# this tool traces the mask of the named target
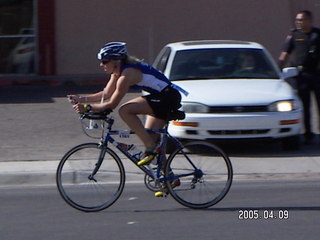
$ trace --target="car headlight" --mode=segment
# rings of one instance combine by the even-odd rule
[[[182,109],[187,113],[208,113],[209,111],[209,107],[203,104],[190,102],[183,102],[182,105]]]
[[[272,112],[287,112],[295,110],[298,108],[298,103],[296,101],[292,100],[283,100],[285,101],[281,101],[275,102],[273,103],[268,106],[268,110]]]

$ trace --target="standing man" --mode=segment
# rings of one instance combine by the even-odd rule
[[[313,27],[313,17],[311,12],[307,10],[304,10],[297,13],[295,20],[295,28],[289,33],[283,46],[282,51],[279,57],[279,67],[282,68],[285,66],[297,67],[299,71],[299,74],[296,78],[296,84],[299,96],[303,104],[304,110],[305,143],[307,144],[311,143],[314,137],[314,134],[311,129],[310,107],[311,99],[311,93],[314,92],[316,98],[318,110],[318,114],[319,116],[320,100],[320,29]]]

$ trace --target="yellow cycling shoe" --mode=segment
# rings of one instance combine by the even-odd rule
[[[155,197],[163,197],[165,193],[162,191],[157,191],[159,192],[155,192]]]
[[[161,147],[156,148],[155,150],[151,151],[146,151],[144,154],[143,160],[142,158],[137,164],[138,166],[150,164],[153,159],[161,152]]]
[[[169,193],[168,189],[166,187],[162,190],[164,191],[159,191],[155,192],[155,197],[163,197]],[[177,187],[181,185],[180,179],[178,179],[174,180],[171,184],[172,189],[173,188]]]
[[[153,153],[146,155],[146,156],[136,164],[139,166],[144,165],[145,165],[149,164],[155,157],[157,154],[158,153]]]

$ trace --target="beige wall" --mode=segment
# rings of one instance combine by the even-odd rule
[[[101,73],[96,57],[96,53],[105,42],[114,41],[124,41],[128,43],[128,49],[131,54],[144,59],[151,63],[158,52],[166,43],[185,40],[206,39],[226,39],[255,41],[263,44],[275,57],[279,54],[280,47],[289,29],[293,26],[292,21],[296,11],[300,9],[312,9],[318,20],[320,0],[193,0],[56,0],[56,57],[57,74],[92,74]]]

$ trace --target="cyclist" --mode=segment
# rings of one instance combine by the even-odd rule
[[[126,43],[120,42],[110,42],[103,46],[97,56],[101,66],[106,73],[110,74],[110,78],[103,91],[83,97],[76,95],[68,95],[69,100],[74,101],[73,109],[78,113],[89,112],[87,111],[101,112],[108,109],[115,109],[128,91],[131,86],[137,86],[150,94],[135,98],[121,105],[119,109],[119,115],[124,121],[137,135],[142,141],[145,146],[145,154],[137,165],[142,165],[149,164],[161,150],[156,146],[157,136],[151,136],[144,128],[155,129],[159,129],[163,127],[170,118],[181,106],[181,96],[179,92],[184,90],[170,82],[163,74],[148,64],[127,54]],[[145,126],[137,116],[142,114],[147,116]],[[102,99],[108,101],[94,104],[88,104],[88,102],[96,102]]]

